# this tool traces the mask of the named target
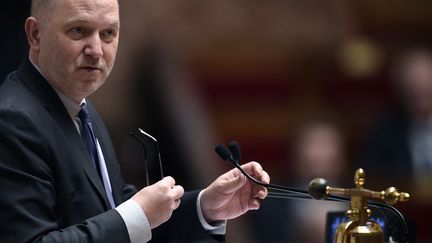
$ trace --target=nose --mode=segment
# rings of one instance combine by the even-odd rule
[[[96,33],[88,37],[88,42],[84,50],[84,54],[93,58],[94,59],[98,59],[103,56],[102,41],[99,35],[99,34]]]

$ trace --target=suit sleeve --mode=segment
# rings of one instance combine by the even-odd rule
[[[153,230],[153,235],[151,243],[160,243],[164,242],[181,243],[199,242],[202,243],[211,243],[224,242],[226,236],[222,235],[212,235],[204,229],[199,219],[197,212],[196,202],[199,192],[200,191],[195,191],[191,192],[187,192],[182,198],[180,207],[174,211],[172,217],[165,223]]]
[[[120,216],[114,209],[88,219],[78,224],[63,228],[58,225],[55,210],[63,210],[56,208],[56,186],[52,168],[52,153],[45,136],[38,128],[30,115],[22,111],[8,109],[0,111],[0,193],[1,197],[0,204],[0,242],[125,242],[129,242],[126,226]]]

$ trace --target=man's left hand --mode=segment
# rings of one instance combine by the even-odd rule
[[[254,183],[246,178],[238,169],[234,168],[216,179],[213,183],[203,190],[201,197],[201,208],[205,219],[209,223],[220,220],[225,220],[235,218],[250,210],[257,210],[260,206],[260,200],[265,198],[267,195],[267,189]],[[247,173],[263,183],[270,183],[270,176],[264,171],[259,163],[255,162],[250,162],[241,166],[245,171]]]

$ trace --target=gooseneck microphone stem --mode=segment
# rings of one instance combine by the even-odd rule
[[[235,159],[230,151],[223,145],[217,145],[215,150],[219,157],[226,161],[231,163],[235,167],[245,176],[250,180],[256,184],[264,187],[269,189],[269,196],[272,197],[283,198],[288,199],[292,198],[307,199],[312,199],[308,191],[303,190],[294,188],[292,188],[281,185],[266,183],[264,183],[258,180],[244,171],[240,164],[238,159]],[[332,201],[349,202],[350,200],[348,198],[336,196],[330,196],[326,199]]]
[[[302,199],[306,200],[310,200],[311,198],[307,196],[304,196],[295,194],[291,194],[283,193],[273,192],[269,191],[267,197],[269,198],[286,199],[298,199],[302,200]]]
[[[231,160],[227,160],[230,162],[244,175],[250,180],[254,182],[254,183],[264,187],[268,189],[271,189],[277,191],[294,194],[297,195],[302,195],[310,198],[310,196],[308,192],[303,190],[291,188],[285,186],[267,183],[264,183],[258,180],[250,175],[244,171],[241,167],[235,160],[231,158]],[[284,194],[287,195],[289,194]]]
[[[395,215],[399,222],[402,226],[402,238],[401,242],[405,242],[408,243],[408,235],[409,237],[408,227],[405,219],[401,212],[394,207],[385,203],[378,202],[376,201],[368,201],[368,205],[372,206],[381,210],[382,211],[384,216],[386,215],[383,211],[383,209],[385,209]]]

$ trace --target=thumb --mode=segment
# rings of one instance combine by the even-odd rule
[[[244,175],[240,174],[239,175],[231,179],[224,181],[221,184],[221,193],[228,194],[232,193],[239,189],[240,188],[246,183],[247,179]]]

